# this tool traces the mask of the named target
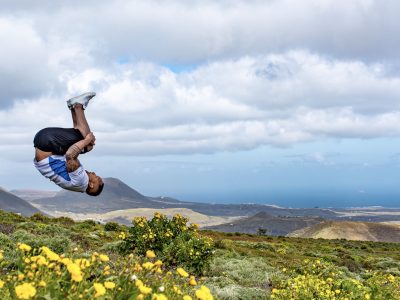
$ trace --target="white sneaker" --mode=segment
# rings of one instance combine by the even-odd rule
[[[69,109],[71,109],[73,108],[75,104],[82,104],[84,109],[87,107],[89,102],[96,94],[95,92],[88,92],[83,94],[67,100],[67,105]]]

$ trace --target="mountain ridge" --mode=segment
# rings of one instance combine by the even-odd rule
[[[36,213],[44,213],[35,207],[28,202],[9,192],[2,188],[0,190],[0,209],[6,211],[10,212],[19,213],[25,216],[30,216]]]

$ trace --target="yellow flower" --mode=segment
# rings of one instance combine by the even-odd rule
[[[198,299],[203,300],[213,300],[213,297],[209,289],[205,286],[201,286],[200,289],[196,290],[195,294]]]
[[[143,286],[143,282],[139,279],[138,278],[135,282],[135,286],[139,288],[142,286]]]
[[[197,285],[197,283],[194,276],[190,276],[189,284],[193,286]]]
[[[71,275],[71,279],[74,281],[78,282],[82,281],[82,274],[81,269],[78,265],[74,263],[71,263],[67,265],[67,269]]]
[[[181,294],[181,290],[175,285],[173,287],[174,291],[178,294]]]
[[[20,250],[28,252],[31,251],[32,248],[28,245],[23,243],[22,243],[18,245],[18,247]]]
[[[4,288],[3,287],[5,283],[4,281],[0,280],[0,288]]]
[[[151,288],[144,285],[143,285],[139,287],[140,292],[145,295],[146,295],[152,292],[152,289]]]
[[[154,300],[168,300],[168,298],[163,294],[153,294],[151,299]]]
[[[0,252],[0,261],[3,260],[4,256],[3,257],[3,252]]]
[[[71,277],[72,280],[76,282],[80,282],[84,279],[83,278],[82,274],[72,274]]]
[[[67,270],[68,270],[70,274],[79,274],[81,273],[81,269],[78,265],[74,263],[70,263],[69,265],[68,263]]]
[[[22,280],[26,277],[25,276],[24,274],[18,274],[18,280]]]
[[[159,267],[163,264],[161,260],[157,260],[154,264],[155,266]]]
[[[139,294],[137,297],[137,300],[143,300],[144,296],[143,294]]]
[[[94,283],[93,286],[96,292],[95,296],[93,297],[97,297],[95,298],[102,296],[106,293],[106,290],[104,286],[102,285],[104,284],[98,283]]]
[[[42,287],[46,287],[46,282],[44,282],[43,280],[39,282],[39,286]]]
[[[148,270],[154,267],[154,264],[150,262],[146,262],[142,264],[143,268],[147,269]]]
[[[106,289],[111,289],[115,288],[115,283],[113,282],[108,281],[104,282],[104,285]]]
[[[44,253],[50,261],[58,261],[60,259],[59,255],[54,252],[47,247],[46,246],[42,246],[44,247],[41,247],[42,252],[44,252]]]
[[[61,261],[63,264],[67,266],[73,262],[68,258],[62,258]]]
[[[370,295],[369,294],[365,294],[364,296],[366,300],[369,300],[370,299]]]
[[[192,297],[188,295],[184,295],[183,298],[183,300],[192,300]]]
[[[102,262],[108,262],[109,261],[109,257],[107,255],[101,254],[100,253],[99,257]]]
[[[154,252],[154,251],[151,250],[147,250],[146,253],[146,257],[149,258],[155,258],[156,256]]]
[[[34,286],[30,283],[24,283],[16,286],[15,289],[16,294],[19,299],[30,299],[30,298],[35,296],[36,294],[36,290]],[[21,250],[23,250],[22,248]],[[28,251],[30,251],[29,249]]]
[[[90,266],[90,261],[84,258],[80,259],[75,259],[75,261],[74,262],[83,269],[85,269],[85,268]]]
[[[176,270],[179,275],[183,277],[187,277],[190,275],[182,268],[177,268],[177,270]]]
[[[394,282],[395,281],[395,277],[391,274],[390,273],[387,277],[388,281],[390,282]]]
[[[48,265],[48,263],[45,257],[44,257],[40,255],[39,254],[37,261],[36,261],[38,265]]]

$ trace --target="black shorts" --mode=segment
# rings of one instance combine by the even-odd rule
[[[56,155],[64,155],[70,146],[79,141],[85,139],[81,133],[78,129],[70,128],[65,128],[49,127],[41,130],[35,135],[33,143],[34,143],[34,147],[46,152],[51,152]]]

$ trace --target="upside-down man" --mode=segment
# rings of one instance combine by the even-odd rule
[[[77,192],[85,192],[89,195],[96,196],[102,192],[104,185],[102,178],[98,176],[93,172],[86,171],[78,159],[78,155],[91,151],[95,144],[95,137],[91,131],[85,116],[84,111],[90,101],[96,94],[92,92],[89,92],[68,100],[67,104],[72,114],[73,128],[66,128],[50,127],[42,129],[35,135],[34,140],[35,153],[34,164],[41,174],[55,183],[62,188]]]

